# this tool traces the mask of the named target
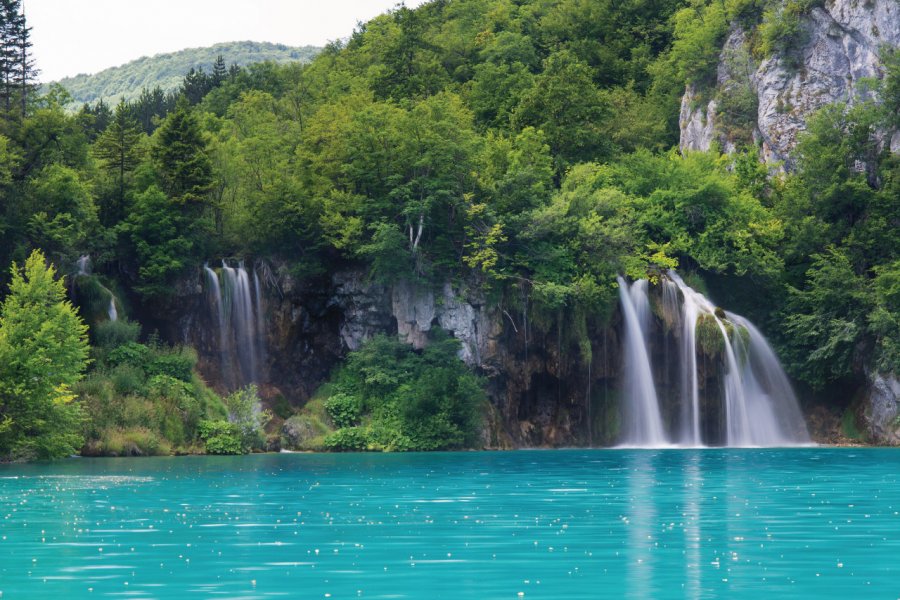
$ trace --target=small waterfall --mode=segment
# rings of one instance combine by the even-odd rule
[[[115,296],[111,294],[111,295],[107,312],[109,320],[114,322],[118,320],[118,311],[116,305]]]
[[[106,315],[109,321],[114,322],[118,320],[119,312],[117,299],[114,293],[102,283],[98,277],[93,276],[92,271],[92,262],[90,256],[86,254],[79,257],[75,262],[75,277],[82,277],[91,278],[96,286],[99,288],[102,293],[108,296],[108,302],[106,305]],[[103,309],[95,306],[94,311],[98,312]]]
[[[624,379],[624,394],[622,432],[622,444],[628,446],[641,446],[654,447],[668,444],[663,429],[658,400],[653,380],[647,345],[651,315],[646,280],[639,280],[629,288],[623,278],[618,277],[619,292],[625,323],[625,350],[623,359]]]
[[[76,262],[76,266],[77,270],[76,275],[84,276],[85,275],[89,275],[91,270],[91,260],[89,255],[81,255]]]
[[[673,284],[682,295],[681,328],[681,354],[680,358],[682,417],[679,440],[681,444],[695,446],[703,444],[700,428],[700,390],[698,360],[697,329],[701,317],[712,320],[722,337],[724,378],[725,443],[730,446],[766,446],[809,444],[809,437],[798,403],[787,378],[775,355],[758,329],[744,317],[717,309],[709,299],[691,288],[673,271],[666,275],[671,284],[664,282],[664,286]]]
[[[258,277],[254,272],[252,284],[250,276],[242,261],[233,267],[223,260],[220,274],[205,264],[204,268],[212,313],[218,329],[217,341],[219,348],[222,377],[227,386],[233,389],[249,383],[257,383],[261,381],[260,362],[265,358],[265,346],[264,339],[265,325],[261,285]]]

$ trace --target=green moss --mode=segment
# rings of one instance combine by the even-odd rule
[[[856,423],[856,416],[852,406],[846,409],[843,414],[841,420],[841,431],[843,436],[851,440],[862,441],[865,439],[865,435],[861,432],[859,430]]]
[[[724,343],[724,339],[718,323],[713,315],[705,314],[701,314],[698,318],[696,328],[696,336],[697,348],[701,353],[710,358],[715,358],[721,356],[725,350]]]

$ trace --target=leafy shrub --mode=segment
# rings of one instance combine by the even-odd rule
[[[122,364],[114,369],[109,375],[109,378],[115,391],[118,396],[124,396],[132,394],[139,394],[143,392],[146,377],[143,370],[138,367],[127,364]]]
[[[200,438],[206,443],[206,450],[208,454],[231,455],[243,454],[247,452],[244,447],[241,440],[241,433],[237,425],[229,422],[221,420],[214,421],[208,420],[204,420],[199,423],[199,430]]]
[[[228,411],[229,421],[237,427],[239,433],[242,446],[246,451],[263,448],[265,440],[264,427],[271,418],[271,412],[261,410],[257,389],[255,385],[251,385],[234,392],[224,399]]]
[[[329,434],[325,437],[324,444],[327,449],[338,451],[363,451],[368,449],[368,439],[365,428],[359,427],[349,427],[340,429]]]
[[[116,321],[103,321],[99,322],[92,327],[92,333],[95,341],[98,346],[104,348],[117,348],[123,345],[137,342],[140,332],[140,325],[125,319],[120,319]]]
[[[337,428],[341,428],[352,427],[358,423],[360,416],[360,402],[356,397],[343,393],[338,393],[333,395],[325,402],[325,406],[328,416]]]
[[[179,380],[185,382],[191,382],[193,375],[193,370],[197,361],[196,353],[191,349],[181,347],[177,350],[159,354],[146,366],[147,374],[151,376],[158,375],[165,375]]]
[[[120,345],[109,351],[106,358],[106,362],[111,366],[128,365],[143,368],[149,356],[151,351],[148,346],[133,341],[129,341]]]
[[[329,418],[339,429],[323,439],[326,448],[338,450],[383,450],[387,451],[432,450],[470,447],[476,443],[485,397],[481,380],[473,374],[457,356],[459,341],[436,329],[428,347],[420,352],[392,338],[378,335],[349,356],[346,365],[337,371],[327,386],[330,392],[324,406]]]

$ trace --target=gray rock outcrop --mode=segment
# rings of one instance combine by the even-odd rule
[[[790,168],[792,161],[792,152],[809,116],[824,105],[844,101],[851,104],[865,98],[868,93],[859,84],[863,79],[883,77],[880,57],[883,47],[900,47],[900,3],[896,0],[827,0],[822,6],[812,8],[802,21],[800,46],[786,53],[777,53],[758,64],[748,73],[736,72],[728,59],[738,47],[747,46],[747,36],[738,26],[732,29],[724,44],[717,75],[717,90],[736,84],[749,84],[756,94],[758,105],[752,138],[760,144],[763,158],[770,163],[782,161]],[[720,126],[715,99],[697,106],[698,91],[689,85],[682,100],[681,123],[681,151],[706,150],[716,141],[725,152],[731,149],[731,135]],[[900,145],[896,132],[880,132],[884,141],[894,151]]]
[[[868,437],[874,443],[886,445],[900,445],[900,382],[895,375],[877,375],[871,378],[865,395],[862,416]]]

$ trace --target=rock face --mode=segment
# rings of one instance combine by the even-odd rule
[[[298,407],[307,401],[348,353],[376,334],[394,335],[416,348],[424,348],[434,327],[441,327],[462,342],[459,357],[486,378],[492,406],[481,436],[485,447],[564,446],[610,443],[611,439],[593,438],[593,431],[607,430],[612,416],[618,367],[617,344],[614,329],[594,329],[589,332],[594,346],[590,365],[579,358],[579,348],[566,338],[564,329],[553,327],[551,332],[537,332],[522,314],[515,317],[466,285],[447,283],[439,286],[404,280],[390,287],[369,281],[364,272],[350,269],[333,273],[324,280],[298,282],[283,269],[275,269],[264,292],[266,364],[260,370],[266,380],[259,390],[264,398],[282,395]],[[215,319],[200,272],[178,285],[178,301],[173,307],[155,307],[156,314],[141,316],[169,342],[186,344],[198,349],[200,373],[220,392],[226,392],[228,378],[222,373]],[[290,436],[301,438],[312,436],[311,432],[294,426]]]
[[[861,99],[864,93],[858,85],[863,78],[879,78],[883,76],[879,54],[883,46],[900,47],[900,4],[895,0],[827,0],[822,6],[813,8],[802,20],[801,45],[786,53],[777,53],[746,70],[739,60],[736,68],[734,57],[742,48],[747,55],[748,35],[739,27],[733,27],[724,44],[717,75],[717,91],[733,85],[749,85],[755,94],[758,104],[752,136],[761,146],[763,158],[768,162],[783,161],[789,169],[792,164],[791,154],[810,114],[824,105],[841,101],[853,103]],[[697,106],[698,91],[689,86],[683,98],[680,123],[682,151],[705,150],[716,140],[725,152],[732,148],[733,136],[718,125],[716,100]],[[899,145],[896,132],[882,132],[884,142],[893,149]]]
[[[879,375],[870,378],[869,385],[864,399],[862,417],[868,436],[872,442],[885,445],[900,445],[900,390],[900,380],[894,375]]]

